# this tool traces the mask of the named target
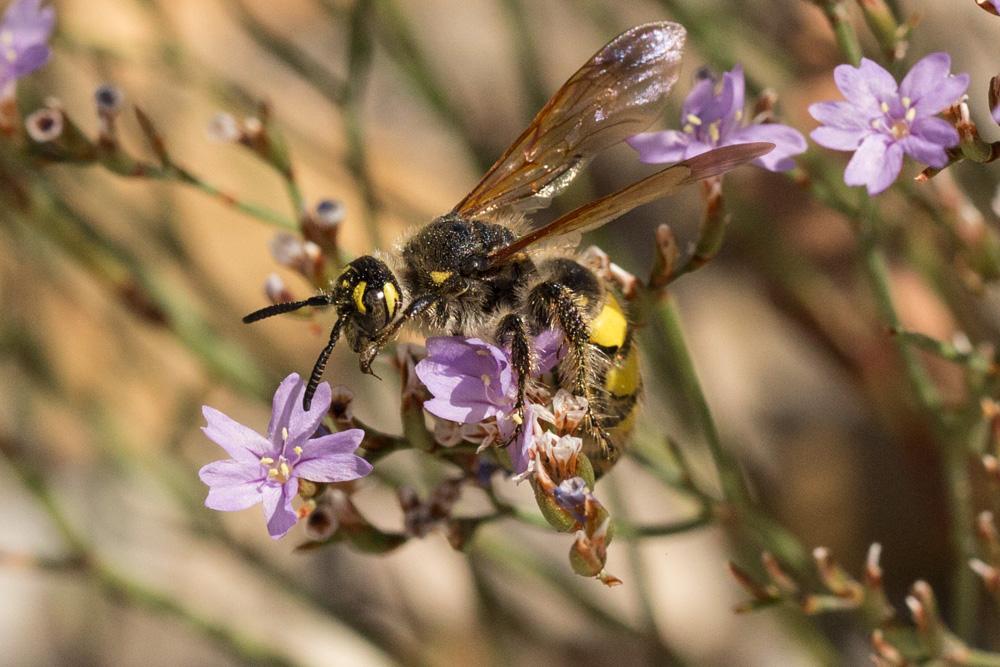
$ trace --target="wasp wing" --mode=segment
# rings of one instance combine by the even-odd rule
[[[522,209],[538,208],[566,187],[595,154],[648,128],[660,113],[663,100],[677,79],[686,32],[681,25],[670,22],[658,22],[635,27],[621,34],[600,50],[563,85],[538,113],[528,127],[487,172],[479,183],[452,211],[466,218],[512,206]]]
[[[581,234],[604,225],[631,210],[665,196],[681,187],[700,180],[721,175],[732,169],[769,153],[774,147],[773,143],[760,142],[722,147],[699,155],[661,170],[623,189],[580,207],[562,216],[549,224],[529,232],[509,245],[499,249],[489,256],[490,264],[495,265],[541,241],[572,234]]]

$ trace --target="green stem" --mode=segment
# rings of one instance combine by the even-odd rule
[[[664,342],[669,349],[672,357],[678,364],[679,377],[675,378],[679,391],[693,403],[700,430],[704,438],[719,475],[723,494],[726,501],[738,507],[748,507],[750,503],[750,496],[737,461],[723,446],[710,408],[704,394],[686,343],[675,301],[668,295],[658,305],[657,312],[664,336]]]
[[[856,66],[860,63],[863,54],[857,34],[851,22],[846,4],[843,0],[813,0],[824,12],[833,29],[838,46],[842,53],[850,63]]]
[[[221,201],[232,208],[268,224],[285,229],[296,231],[298,227],[295,221],[290,220],[286,217],[268,208],[247,202],[228,193],[211,184],[181,167],[172,164],[166,171],[178,181],[192,186]]]
[[[974,630],[979,591],[975,576],[966,563],[976,554],[975,540],[972,534],[974,519],[972,506],[967,454],[963,439],[956,437],[945,418],[940,393],[920,361],[915,350],[904,337],[894,336],[893,340],[903,362],[906,375],[922,407],[932,421],[945,472],[950,518],[951,541],[955,559],[952,592],[953,625],[956,633],[964,639],[969,639]],[[901,323],[892,298],[887,261],[878,244],[878,233],[873,210],[861,219],[861,242],[865,265],[873,290],[880,316],[891,330],[900,330]]]

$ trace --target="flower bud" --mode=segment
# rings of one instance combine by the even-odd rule
[[[42,108],[30,114],[25,120],[25,128],[31,139],[39,143],[46,143],[54,141],[62,135],[64,127],[64,117],[61,110],[54,108]]]
[[[343,203],[338,200],[329,199],[325,199],[318,202],[314,210],[314,218],[317,223],[321,225],[330,227],[335,226],[342,222],[345,216],[346,208]]]
[[[92,162],[97,156],[96,147],[71,120],[62,109],[58,100],[49,99],[44,107],[33,112],[25,120],[25,130],[34,143],[31,148],[36,153],[50,160],[60,162]]]
[[[211,119],[206,128],[206,134],[212,140],[227,143],[238,142],[243,134],[236,119],[232,114],[225,112],[217,112]]]
[[[276,273],[270,273],[266,279],[264,285],[264,292],[270,302],[275,304],[295,301],[294,297],[287,288],[281,276]]]
[[[338,248],[337,239],[340,225],[345,216],[346,209],[342,202],[332,199],[324,199],[317,203],[313,210],[306,214],[303,221],[303,233],[306,238],[317,244],[331,256],[337,256]]]
[[[319,246],[314,242],[302,239],[294,234],[286,232],[280,232],[271,240],[270,249],[273,257],[277,263],[297,271],[313,282],[317,281],[322,272],[323,254]]]
[[[94,93],[94,99],[97,111],[99,115],[118,115],[124,106],[125,98],[124,93],[116,86],[112,84],[103,84],[96,89]]]

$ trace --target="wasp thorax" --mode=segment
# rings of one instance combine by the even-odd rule
[[[401,305],[401,292],[396,278],[385,263],[371,256],[363,256],[351,262],[336,280],[336,289],[341,311],[347,318],[345,333],[349,343],[354,351],[359,351],[384,328],[391,322]]]

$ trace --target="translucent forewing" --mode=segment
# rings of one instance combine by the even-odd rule
[[[677,79],[686,32],[681,25],[670,22],[658,22],[635,27],[618,36],[599,51],[561,87],[539,112],[528,127],[496,162],[472,191],[455,207],[454,212],[467,218],[508,207],[524,210],[538,207],[566,187],[593,155],[648,128],[661,112],[663,100]]]
[[[490,264],[497,264],[541,241],[571,234],[579,234],[598,228],[637,207],[668,195],[678,188],[702,179],[718,176],[734,168],[767,154],[774,148],[774,144],[761,142],[729,146],[715,149],[661,170],[623,189],[575,209],[549,224],[527,233],[511,244],[500,249],[490,256]]]

